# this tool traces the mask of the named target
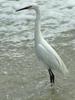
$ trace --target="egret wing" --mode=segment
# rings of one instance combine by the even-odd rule
[[[45,46],[45,44],[41,45],[43,44],[38,44],[37,51],[39,58],[41,58],[43,61],[45,63],[50,67],[54,69],[58,69],[61,70],[65,75],[66,71],[67,73],[68,71],[65,65],[59,56],[56,52],[50,45],[46,44]]]
[[[53,67],[58,64],[58,63],[55,57],[51,51],[50,51],[42,45],[40,43],[38,46],[38,50],[37,48],[38,52],[37,50],[39,58],[44,61],[47,65],[51,67],[52,66]]]

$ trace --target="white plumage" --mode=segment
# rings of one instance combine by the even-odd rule
[[[39,44],[37,44],[36,49],[37,55],[46,65],[52,69],[56,69],[60,71],[64,74],[66,74],[68,71],[64,63],[56,52],[45,40],[41,40]]]
[[[54,83],[54,75],[52,71],[52,69],[57,69],[61,71],[62,73],[66,74],[68,72],[67,68],[62,60],[57,53],[46,41],[42,36],[41,32],[40,31],[40,10],[38,5],[34,4],[31,5],[23,8],[22,8],[16,11],[18,11],[26,9],[34,9],[36,13],[35,26],[35,48],[37,56],[46,64],[47,67],[48,65],[49,76],[50,74],[50,79],[51,83]]]

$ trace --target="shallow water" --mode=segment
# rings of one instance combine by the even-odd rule
[[[21,7],[24,6],[24,3],[28,2],[30,3],[30,0],[26,0],[26,2],[23,0],[10,0],[1,0],[0,3],[0,52],[0,99],[3,100],[75,100],[75,60],[75,28],[74,30],[75,24],[75,13],[74,15],[75,9],[75,1],[73,0],[67,0],[67,2],[64,1],[66,0],[49,0],[51,1],[47,0],[40,1],[42,0],[36,0],[38,1],[32,0],[31,2],[36,2],[39,6],[40,4],[41,14],[41,22],[42,30],[41,28],[42,33],[45,38],[55,49],[59,54],[65,63],[69,71],[69,73],[65,78],[62,74],[55,71],[56,78],[56,82],[54,87],[52,89],[49,82],[49,77],[47,69],[44,66],[37,58],[35,54],[34,43],[34,25],[35,15],[34,11],[30,12],[31,11],[24,11],[17,13],[15,11],[16,9]]]

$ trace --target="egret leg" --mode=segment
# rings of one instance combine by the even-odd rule
[[[49,72],[51,85],[54,84],[55,78],[55,77],[51,69],[49,67],[48,72]]]

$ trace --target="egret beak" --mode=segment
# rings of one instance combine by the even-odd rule
[[[33,6],[29,6],[16,10],[16,12],[19,11],[27,9],[29,9]]]

